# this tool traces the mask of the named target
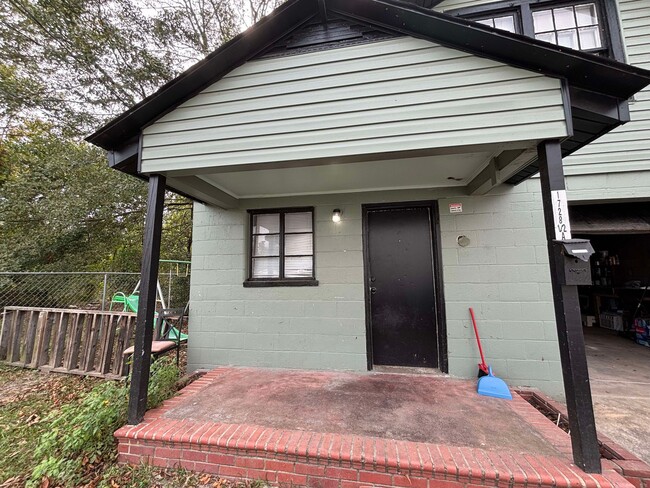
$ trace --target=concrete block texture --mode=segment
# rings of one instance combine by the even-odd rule
[[[474,378],[479,358],[468,310],[470,306],[475,309],[488,361],[511,386],[536,386],[551,396],[562,397],[562,383],[547,260],[544,229],[540,226],[542,207],[538,181],[532,180],[515,187],[500,187],[485,196],[465,196],[454,189],[401,191],[243,200],[239,209],[227,210],[196,204],[194,220],[195,241],[193,250],[191,320],[192,336],[189,342],[189,365],[191,369],[228,365],[363,371],[367,369],[363,262],[362,203],[437,200],[439,206],[449,364],[449,373],[454,376]],[[247,275],[248,229],[248,209],[293,207],[312,205],[315,209],[315,254],[317,287],[243,288],[243,282]],[[463,214],[449,214],[449,203],[463,203]],[[337,225],[331,221],[332,210],[342,209],[342,221]],[[457,237],[464,234],[471,240],[465,248],[458,245]]]
[[[196,204],[194,220],[194,255],[198,257],[193,266],[191,314],[192,331],[196,330],[198,339],[189,341],[189,365],[191,369],[226,365],[319,369],[366,370],[366,350],[360,205],[327,204],[327,198],[322,198],[320,206],[308,198],[288,202],[262,202],[234,210],[225,210]],[[319,287],[244,288],[243,283],[247,276],[248,253],[248,208],[263,208],[313,205],[315,209],[315,261]],[[332,210],[341,207],[346,218],[338,226],[331,221]]]

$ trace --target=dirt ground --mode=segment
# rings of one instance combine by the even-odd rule
[[[0,371],[0,391],[2,391],[2,396],[0,396],[0,407],[18,400],[31,393],[41,390],[43,387],[43,377],[37,372],[31,370],[5,367]]]
[[[597,429],[604,434],[645,461],[650,463],[650,348],[639,345],[608,330],[596,328],[586,328],[585,337]]]

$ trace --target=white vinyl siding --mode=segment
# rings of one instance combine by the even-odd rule
[[[143,172],[182,170],[244,164],[331,158],[389,152],[542,139],[567,135],[559,80],[412,38],[402,38],[358,46],[288,57],[257,60],[246,63],[157,121],[144,130],[142,165]]]

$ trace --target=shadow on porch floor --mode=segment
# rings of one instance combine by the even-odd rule
[[[495,486],[631,486],[613,470],[606,470],[603,476],[587,475],[569,463],[571,450],[569,437],[517,394],[512,402],[484,397],[475,394],[476,382],[424,375],[295,371],[243,368],[220,368],[210,372],[183,390],[181,394],[148,414],[141,425],[124,427],[116,432],[122,462],[148,461],[155,465],[173,466],[219,474],[224,477],[242,477],[296,485],[344,487],[375,486],[444,486],[448,488],[472,485]]]

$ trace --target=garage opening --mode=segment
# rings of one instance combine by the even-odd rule
[[[650,319],[650,202],[637,203],[609,204],[571,206],[572,229],[574,236],[590,239],[595,252],[591,259],[592,277],[592,285],[580,287],[581,308],[584,326],[588,328],[596,327],[619,333],[640,345],[650,347],[650,337],[646,322]]]
[[[647,406],[650,402],[650,202],[636,202],[615,204],[577,205],[570,208],[573,237],[590,239],[595,252],[591,259],[592,285],[578,287],[596,420],[598,430],[647,461],[650,461],[650,446],[646,441],[650,436],[650,416],[647,412]]]

